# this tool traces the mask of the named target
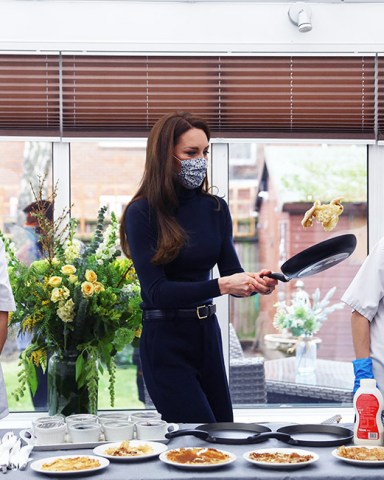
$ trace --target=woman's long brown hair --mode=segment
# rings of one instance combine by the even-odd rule
[[[176,112],[165,116],[158,120],[149,134],[147,147],[144,173],[138,190],[123,212],[120,224],[120,239],[122,249],[126,256],[130,257],[129,241],[125,233],[124,222],[126,210],[132,203],[141,198],[146,198],[150,208],[157,216],[158,233],[157,248],[152,260],[156,264],[165,264],[175,259],[186,240],[186,234],[177,221],[175,216],[179,203],[177,195],[178,184],[175,172],[174,148],[177,144],[181,135],[190,129],[195,128],[203,130],[209,141],[210,133],[208,125],[204,120],[189,113],[183,112]],[[203,192],[208,194],[208,182],[206,177],[200,188]]]

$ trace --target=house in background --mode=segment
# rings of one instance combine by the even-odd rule
[[[354,175],[348,176],[346,171],[358,169],[362,161],[362,151],[345,146],[325,150],[318,146],[301,146],[295,149],[291,146],[275,145],[264,147],[264,156],[258,155],[258,167],[261,177],[256,203],[256,208],[258,219],[258,246],[260,266],[270,265],[279,272],[280,266],[289,258],[316,243],[342,234],[353,233],[357,238],[357,246],[355,251],[349,258],[330,269],[312,276],[303,278],[305,290],[311,295],[319,287],[322,298],[331,287],[336,286],[336,291],[330,302],[338,302],[367,254],[367,210],[365,184],[365,179],[357,176],[353,186]],[[350,329],[350,311],[348,307],[330,314],[319,334],[322,342],[318,352],[320,358],[339,360],[351,360],[353,355],[352,340]],[[313,201],[318,198],[323,204],[338,196],[343,197],[344,210],[334,231],[325,232],[320,224],[315,222],[311,228],[304,229],[301,224],[304,213],[313,205]],[[295,279],[287,283],[279,282],[279,286],[271,296],[260,298],[259,330],[261,338],[268,333],[277,333],[272,324],[275,311],[274,303],[279,300],[289,299],[295,289]],[[311,172],[306,173],[306,160],[308,165],[315,165],[326,170],[328,184],[319,185],[322,196],[317,196],[315,190],[311,201],[301,200],[306,188],[314,185]],[[330,184],[331,174],[328,165],[336,165],[334,186]],[[321,182],[321,175],[316,174],[316,182]],[[265,348],[264,354],[268,358],[268,353]],[[297,189],[292,187],[296,181]],[[303,190],[299,189],[301,183]]]

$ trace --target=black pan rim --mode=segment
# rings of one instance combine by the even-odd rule
[[[271,432],[272,430],[268,427],[264,425],[255,422],[253,423],[229,422],[218,422],[216,423],[211,423],[199,425],[194,429],[205,431],[208,433],[219,433],[224,431],[242,432],[247,432],[253,434],[258,433]]]
[[[347,444],[351,442],[353,438],[353,431],[349,428],[338,425],[316,424],[303,424],[299,425],[289,425],[276,429],[277,432],[285,433],[292,436],[293,440],[297,440],[297,445],[302,446],[318,447],[327,446],[338,446]],[[323,440],[319,439],[295,439],[295,435],[300,435],[300,433],[309,433],[318,434],[324,433],[334,435],[335,439],[327,439]]]
[[[338,425],[322,424],[297,424],[293,425],[288,425],[280,427],[276,430],[277,432],[288,433],[325,433],[332,434],[336,436],[353,436],[353,431],[349,428]]]
[[[315,244],[289,258],[280,268],[281,272],[288,278],[296,278],[304,269],[308,268],[311,264],[315,264],[320,261],[340,253],[344,253],[348,254],[347,258],[355,251],[357,240],[355,234],[344,234],[323,241]]]

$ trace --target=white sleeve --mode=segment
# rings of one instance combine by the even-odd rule
[[[16,310],[14,299],[9,280],[8,272],[7,267],[7,262],[5,256],[5,250],[4,245],[0,240],[0,311],[5,311],[7,312]]]
[[[345,303],[365,317],[370,321],[375,317],[380,303],[384,296],[384,237],[376,245],[372,251],[367,257],[341,299]]]

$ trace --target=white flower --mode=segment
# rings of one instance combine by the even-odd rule
[[[52,290],[51,297],[51,301],[54,303],[56,303],[65,299],[69,297],[70,293],[69,289],[66,287],[58,287],[60,288],[55,288]]]
[[[75,239],[73,239],[67,243],[64,253],[65,259],[68,264],[71,264],[74,260],[75,259],[80,257],[81,256],[82,244],[81,242]]]
[[[277,308],[274,318],[273,325],[280,331],[289,330],[293,335],[298,336],[304,334],[312,334],[318,332],[324,322],[327,318],[329,314],[336,310],[344,309],[344,305],[342,302],[330,305],[330,299],[335,292],[336,287],[332,287],[327,293],[321,301],[320,298],[320,291],[318,287],[312,296],[312,302],[308,293],[302,290],[294,294],[289,306],[284,300],[275,304]]]
[[[117,250],[118,236],[119,224],[114,213],[111,217],[111,224],[106,228],[103,241],[98,247],[95,253],[95,256],[98,262],[101,259],[106,261],[113,257]]]
[[[72,299],[70,299],[63,303],[57,310],[57,314],[62,321],[66,323],[71,322],[74,320],[75,305]]]

